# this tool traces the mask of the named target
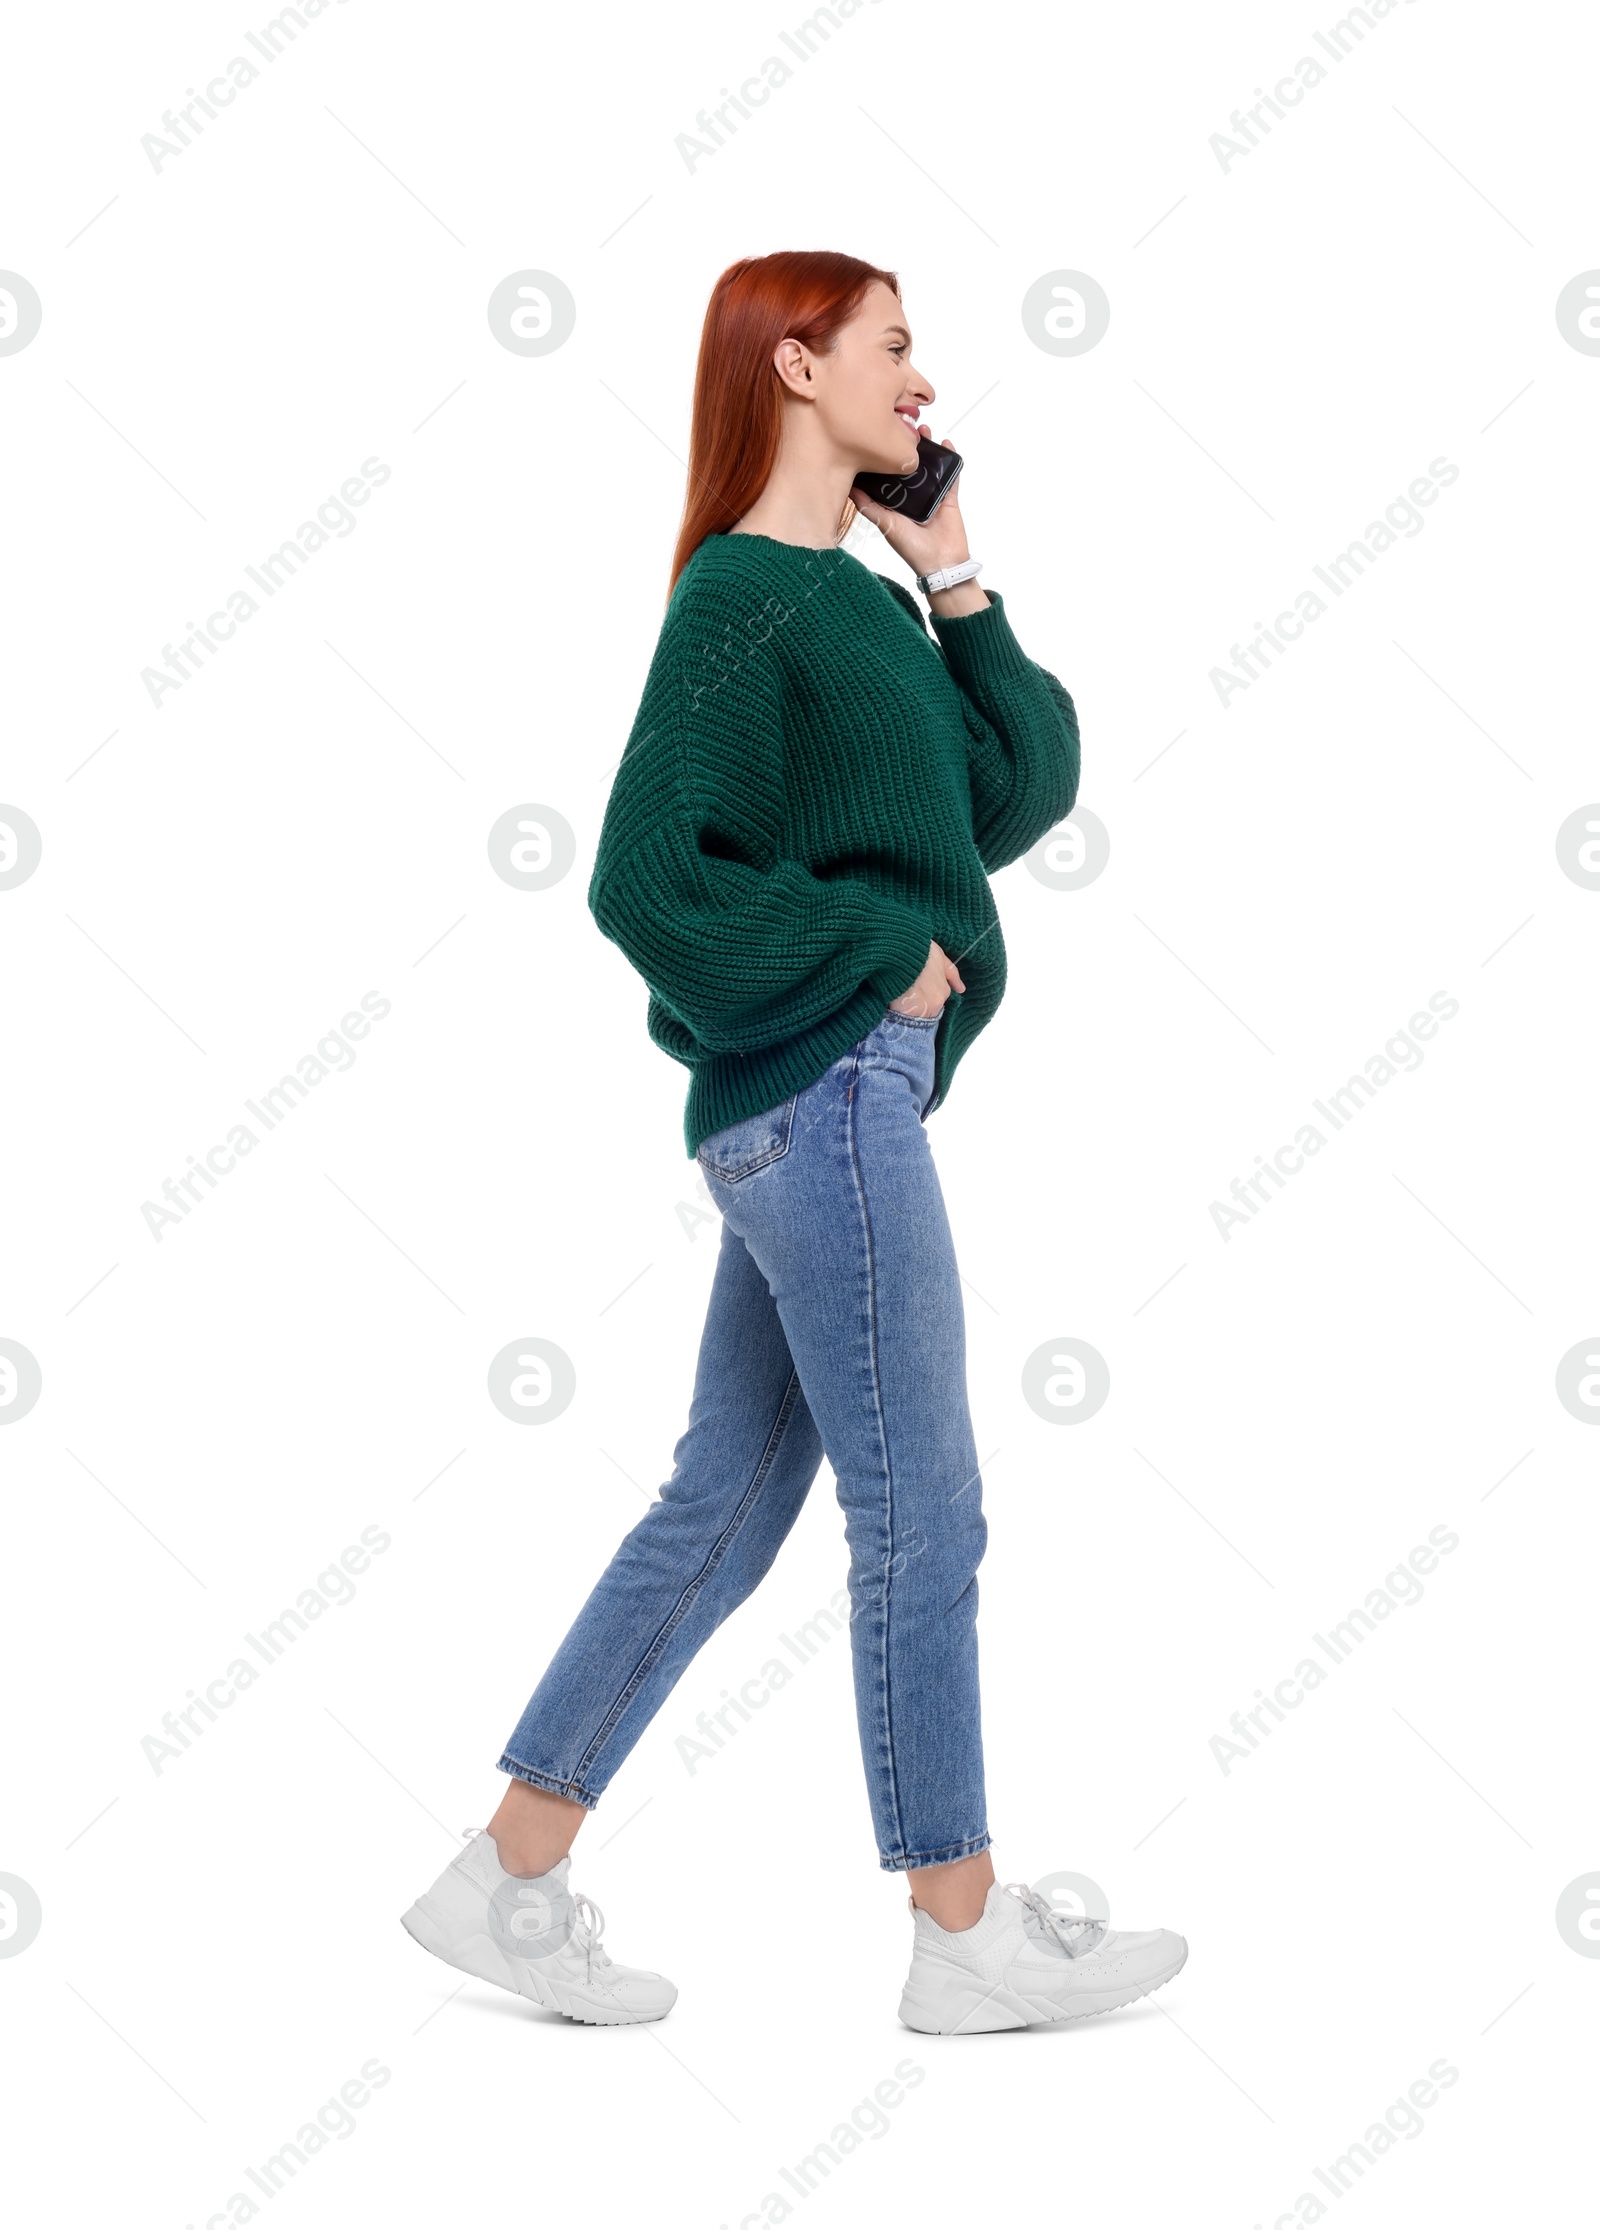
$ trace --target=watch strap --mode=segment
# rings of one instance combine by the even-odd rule
[[[937,593],[975,576],[982,570],[982,561],[970,558],[960,563],[916,576],[916,586],[925,595]]]

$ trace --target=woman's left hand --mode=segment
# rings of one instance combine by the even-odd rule
[[[926,526],[917,524],[867,498],[862,491],[853,486],[849,494],[859,513],[882,532],[891,549],[919,576],[966,560],[970,554],[965,524],[960,511],[958,475]],[[954,445],[947,437],[938,446],[951,449]],[[929,434],[925,426],[918,431]]]

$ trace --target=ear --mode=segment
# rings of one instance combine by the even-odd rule
[[[812,378],[810,367],[804,363],[804,351],[801,344],[790,337],[785,337],[774,350],[772,364],[782,386],[796,393],[801,375],[806,383],[810,383]]]

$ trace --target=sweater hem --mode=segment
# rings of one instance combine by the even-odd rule
[[[827,1020],[773,1046],[745,1054],[721,1053],[694,1064],[684,1118],[686,1156],[694,1159],[703,1140],[728,1126],[778,1105],[820,1079],[835,1062],[874,1027],[889,1002],[871,982]]]
[[[694,1065],[684,1117],[685,1155],[693,1160],[705,1139],[733,1124],[763,1112],[806,1090],[879,1024],[889,1005],[869,986],[827,1021],[777,1046],[744,1056],[718,1055]],[[935,1036],[935,1084],[922,1118],[924,1122],[943,1104],[964,1051],[991,1019],[1000,1001],[1002,986],[986,987],[980,998],[971,986],[966,994],[951,992]]]

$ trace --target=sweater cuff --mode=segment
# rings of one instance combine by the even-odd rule
[[[928,962],[933,933],[915,913],[903,907],[894,906],[894,919],[887,929],[884,957],[866,979],[882,995],[884,1007],[888,1006],[914,983]]]
[[[929,615],[938,640],[956,677],[977,684],[1029,674],[1034,668],[1012,632],[1000,591],[988,590],[990,602],[986,609],[962,616],[942,618],[931,611]]]

